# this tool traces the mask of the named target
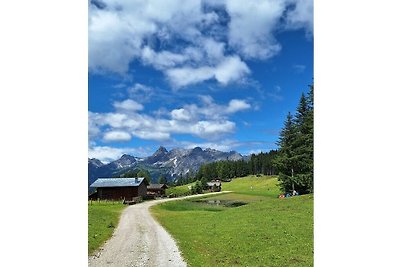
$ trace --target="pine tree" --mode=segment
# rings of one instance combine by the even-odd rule
[[[150,185],[151,181],[151,176],[148,170],[144,170],[142,169],[137,173],[137,177],[144,177]]]
[[[167,179],[166,179],[165,175],[162,174],[160,175],[158,180],[159,184],[166,184],[167,183]]]
[[[279,154],[275,161],[275,166],[279,169],[280,173],[278,180],[280,181],[280,186],[283,191],[290,191],[294,186],[294,180],[295,170],[297,170],[297,158],[294,152],[295,147],[297,139],[297,132],[293,117],[289,111],[285,122],[284,127],[281,131],[279,139],[277,145],[280,147]]]
[[[289,114],[280,135],[278,144],[280,148],[278,152],[278,157],[274,160],[274,164],[280,172],[279,179],[282,190],[286,192],[294,190],[304,193],[313,192],[313,105],[313,85],[311,85],[307,98],[303,93],[301,96],[294,119],[289,112]]]

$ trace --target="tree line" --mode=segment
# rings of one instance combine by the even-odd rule
[[[272,150],[268,152],[262,152],[258,154],[251,154],[250,159],[248,160],[240,160],[234,161],[228,160],[213,162],[201,165],[199,170],[196,175],[196,180],[203,180],[209,181],[215,179],[225,180],[250,175],[264,174],[265,175],[272,175],[277,174],[275,166],[273,165],[273,161],[277,154],[277,150]]]

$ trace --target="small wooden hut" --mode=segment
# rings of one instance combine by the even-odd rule
[[[157,196],[165,196],[166,194],[166,189],[169,187],[165,184],[151,184],[147,186],[147,193],[148,195]]]
[[[97,198],[104,200],[121,200],[123,199],[128,201],[140,196],[142,197],[146,196],[147,192],[147,187],[148,183],[146,179],[142,177],[138,178],[99,178],[89,186],[97,189]]]

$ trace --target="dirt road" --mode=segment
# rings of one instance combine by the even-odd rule
[[[145,266],[154,267],[156,266],[175,267],[187,266],[184,261],[174,240],[165,229],[154,220],[149,211],[149,207],[163,202],[194,197],[199,195],[187,197],[149,201],[127,207],[122,213],[119,224],[115,230],[111,239],[107,241],[103,247],[92,256],[89,257],[89,266],[112,266],[119,267],[136,266],[134,267]],[[204,195],[223,193],[222,192],[203,194]]]

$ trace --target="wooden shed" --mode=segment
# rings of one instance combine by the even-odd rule
[[[128,201],[139,196],[144,197],[147,193],[147,187],[148,183],[146,179],[142,177],[138,178],[99,178],[89,186],[97,189],[97,198],[104,200],[120,200],[124,199]]]
[[[210,190],[210,192],[220,192],[221,190],[221,182],[218,180],[215,181],[207,182],[208,190]]]
[[[165,184],[151,184],[147,186],[147,191],[148,195],[160,196],[164,196],[166,195],[166,191],[165,190],[169,187]]]

